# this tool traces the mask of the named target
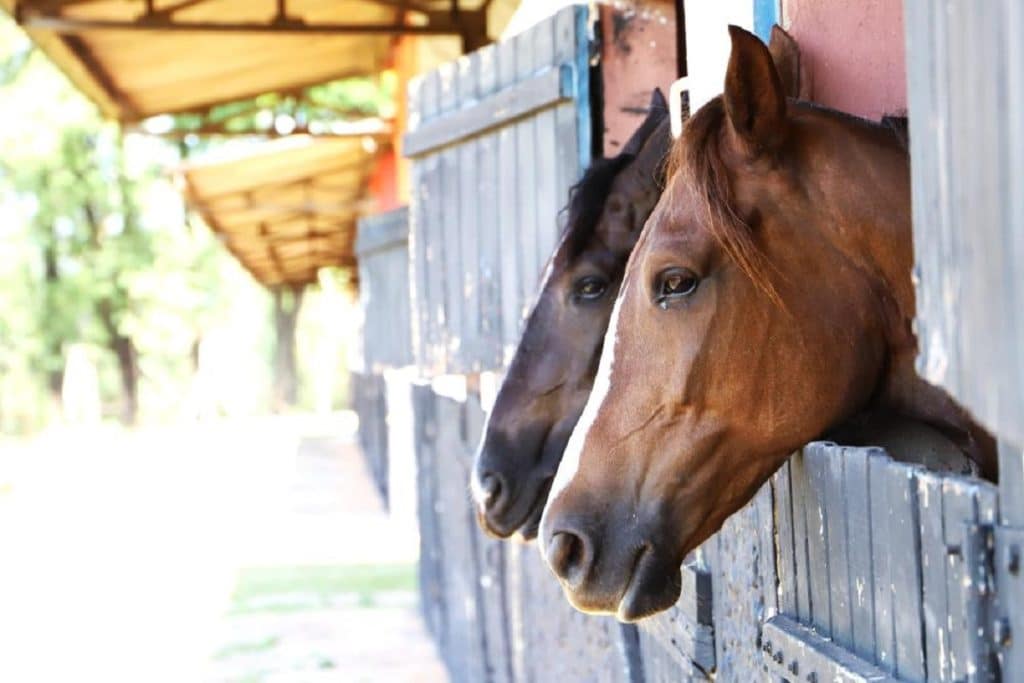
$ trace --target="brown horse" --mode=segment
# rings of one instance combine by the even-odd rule
[[[615,613],[621,620],[632,621],[670,607],[679,596],[679,562],[745,503],[794,450],[867,411],[908,416],[939,428],[991,474],[994,470],[993,442],[941,391],[916,376],[909,161],[904,145],[890,128],[785,97],[782,82],[763,43],[744,30],[731,26],[732,49],[723,95],[704,106],[689,121],[671,154],[668,184],[631,257],[610,324],[594,388],[565,452],[541,524],[543,552],[573,605],[585,611]]]
[[[550,486],[566,443],[589,394],[612,306],[630,253],[664,185],[664,163],[671,143],[667,104],[659,91],[654,92],[647,117],[616,157],[596,161],[570,193],[566,230],[549,262],[546,275],[509,368],[496,397],[476,458],[471,487],[477,506],[480,525],[491,534],[505,538],[519,530],[526,539],[534,537]]]
[[[616,158],[597,162],[571,192],[566,238],[553,255],[549,272],[490,414],[476,458],[472,486],[481,526],[492,535],[507,537],[518,530],[525,539],[534,538],[549,488],[569,435],[581,413],[592,385],[611,311],[629,255],[664,186],[664,161],[670,146],[667,105],[657,90],[653,95],[648,116]],[[774,26],[769,47],[787,92],[797,97],[807,86],[796,42],[783,30]]]

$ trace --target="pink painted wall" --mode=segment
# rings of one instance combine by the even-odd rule
[[[903,17],[903,0],[782,0],[782,24],[798,42],[810,76],[813,100],[822,104],[868,118],[877,119],[883,114],[905,113],[907,106],[905,52]]]
[[[601,4],[600,9],[602,35],[601,50],[604,108],[604,156],[616,155],[644,118],[654,87],[660,87],[667,98],[669,85],[677,78],[677,55],[675,6],[671,0],[635,0],[629,3]]]

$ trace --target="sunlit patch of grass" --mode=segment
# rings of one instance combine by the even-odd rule
[[[415,591],[417,579],[415,563],[374,565],[319,565],[246,568],[240,571],[232,598],[230,612],[236,614],[263,612],[280,613],[327,607],[338,601],[348,600],[360,607],[372,607],[377,604],[376,595],[380,593]]]
[[[232,657],[248,655],[254,654],[271,650],[279,644],[280,638],[276,636],[272,636],[256,641],[238,642],[232,643],[222,648],[214,655],[214,659],[227,659]]]

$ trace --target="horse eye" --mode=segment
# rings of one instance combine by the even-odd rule
[[[573,298],[578,301],[593,301],[602,297],[606,291],[609,283],[603,278],[596,276],[587,276],[576,281],[573,286]]]
[[[663,308],[667,308],[671,303],[680,301],[690,296],[697,290],[701,278],[687,268],[670,268],[659,274],[654,287],[654,297],[655,303]]]

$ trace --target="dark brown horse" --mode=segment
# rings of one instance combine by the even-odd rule
[[[608,331],[595,385],[557,474],[541,526],[544,555],[574,606],[587,611],[615,613],[621,620],[635,620],[667,608],[678,598],[680,561],[748,500],[793,450],[866,412],[903,415],[932,425],[953,440],[990,475],[994,470],[994,444],[944,393],[916,376],[909,159],[900,138],[888,127],[787,98],[768,51],[757,37],[731,26],[732,50],[723,94],[692,116],[671,154],[668,184],[630,259]]]
[[[476,501],[480,525],[493,535],[507,537],[519,530],[526,539],[534,537],[548,491],[566,443],[589,394],[612,306],[629,256],[643,226],[658,199],[664,183],[664,164],[671,143],[667,104],[659,91],[654,92],[647,117],[616,157],[596,161],[570,193],[566,228],[549,264],[535,304],[489,416],[476,458],[471,488]]]

